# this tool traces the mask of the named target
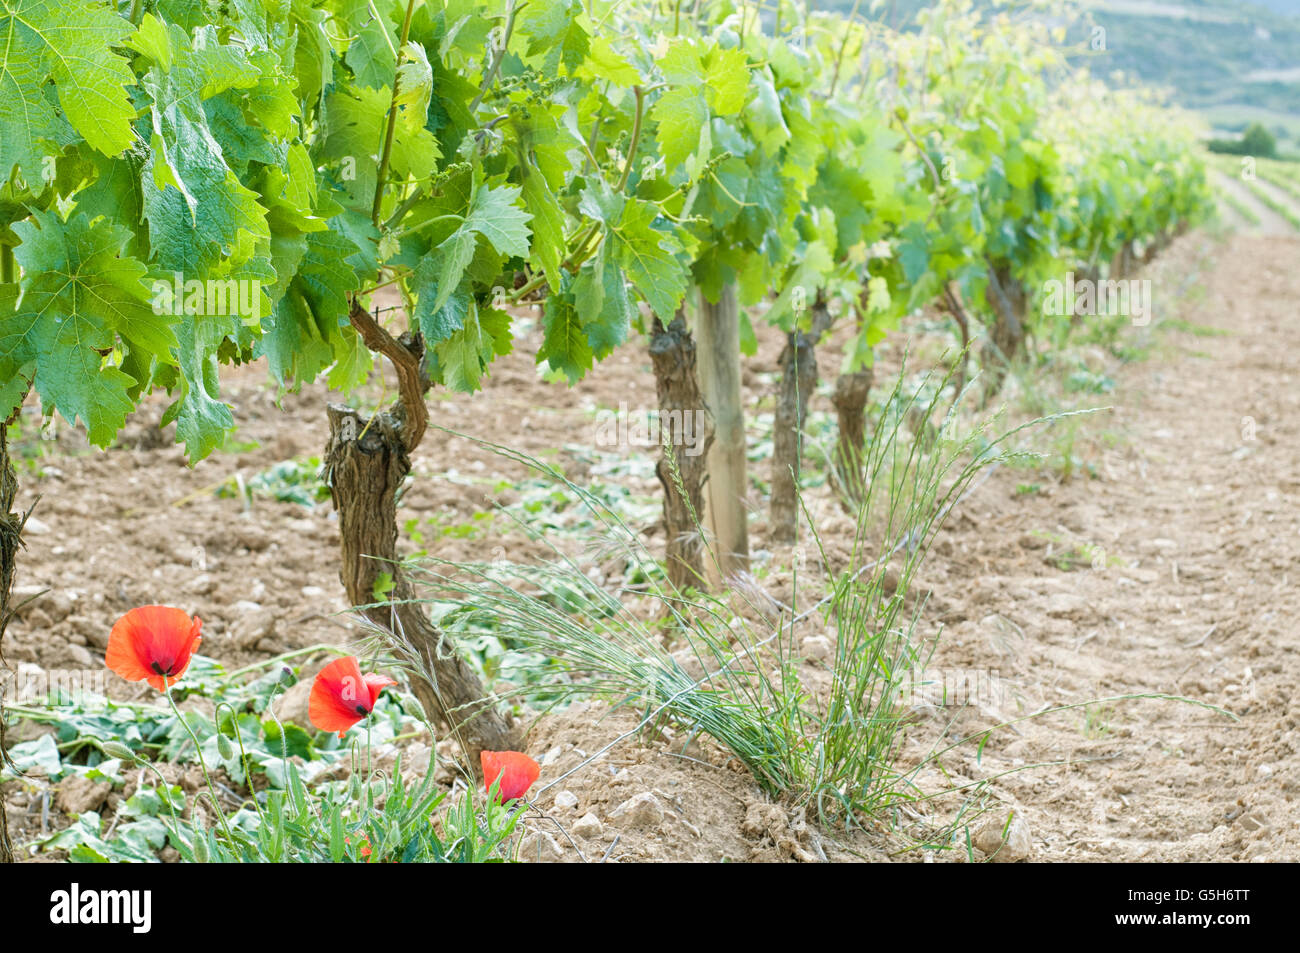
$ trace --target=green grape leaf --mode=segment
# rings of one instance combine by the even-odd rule
[[[583,268],[572,284],[574,305],[582,321],[582,327],[595,359],[600,361],[626,340],[630,329],[638,316],[636,305],[629,294],[624,274],[617,265],[606,260],[605,247],[603,246],[590,265]]]
[[[337,88],[326,97],[327,135],[323,154],[327,160],[338,165],[337,175],[348,196],[348,204],[369,214],[375,193],[378,167],[391,100],[389,87],[379,88]],[[428,179],[441,155],[437,141],[425,125],[425,118],[416,116],[411,107],[404,106],[398,109],[398,121],[395,126],[390,161],[390,171],[400,178]]]
[[[165,363],[175,363],[169,350],[178,343],[170,327],[177,318],[155,312],[145,280],[146,268],[140,261],[118,255],[130,235],[125,228],[107,222],[92,223],[83,213],[64,223],[53,213],[33,212],[32,219],[12,226],[22,241],[14,254],[25,275],[22,298],[15,309],[11,290],[0,319],[0,365],[20,369],[35,362],[34,383],[44,405],[74,422],[78,417],[86,424],[92,444],[109,446],[134,405],[127,392],[138,382],[118,368],[107,363],[105,355],[119,346],[119,334],[129,333],[137,346],[155,348],[151,356]]]
[[[397,104],[411,108],[416,118],[423,120],[427,115],[433,88],[433,79],[432,70],[422,45],[408,43],[403,49],[405,60],[398,69],[397,87],[398,91]]]
[[[705,71],[704,82],[712,109],[720,116],[736,115],[744,108],[749,94],[749,73],[747,57],[744,51],[736,48],[730,49],[717,48],[710,53]]]
[[[195,463],[223,444],[227,432],[235,426],[230,408],[220,400],[217,369],[217,349],[227,334],[237,333],[239,322],[237,318],[203,315],[184,321],[178,330],[180,366],[182,375],[181,395],[173,414],[177,428],[177,438],[184,444],[190,462]]]
[[[629,278],[656,314],[664,321],[670,321],[684,297],[687,285],[687,271],[674,256],[683,248],[676,236],[652,227],[659,211],[652,203],[634,199],[627,202],[618,224],[610,226],[610,240],[617,261],[621,263]]]
[[[428,342],[442,341],[462,326],[458,310],[445,307],[456,291],[466,270],[474,256],[478,234],[461,227],[423,258],[412,276],[411,289],[418,297],[413,314],[415,322]]]
[[[475,194],[462,228],[483,234],[498,252],[507,255],[526,257],[529,251],[529,233],[528,223],[532,215],[516,204],[521,192],[520,186],[507,185],[493,188],[480,187]]]
[[[5,179],[17,163],[30,183],[39,181],[40,142],[65,143],[68,123],[91,147],[108,156],[120,154],[134,139],[132,124],[135,114],[126,90],[136,82],[126,58],[112,50],[134,31],[131,23],[100,3],[72,0],[0,0],[0,35],[6,39],[0,51],[0,171]],[[44,86],[52,79],[67,123],[59,119],[44,92]]]
[[[373,366],[373,355],[366,346],[354,328],[350,326],[340,328],[340,333],[333,339],[334,363],[327,376],[327,384],[332,389],[350,393],[366,381]]]
[[[511,345],[508,315],[503,312],[487,309],[480,311],[471,299],[469,308],[465,315],[463,327],[446,340],[434,345],[435,373],[446,387],[469,394],[479,389],[482,377],[494,357],[509,353]]]
[[[701,147],[701,131],[708,119],[708,108],[702,95],[695,89],[683,86],[670,89],[659,98],[650,111],[650,116],[657,124],[657,139],[662,157],[666,166],[671,169],[677,167]]]
[[[639,70],[621,53],[617,51],[606,37],[597,35],[591,38],[588,54],[588,59],[579,70],[579,74],[585,78],[592,78],[608,80],[617,87],[631,87],[641,82],[642,78]]]
[[[562,62],[571,74],[583,63],[589,48],[589,35],[579,21],[582,10],[581,0],[548,0],[544,3],[529,4],[521,9],[516,26],[517,31],[528,39],[527,53],[531,57],[553,50],[547,61],[548,68]]]
[[[561,265],[566,253],[564,213],[542,174],[534,167],[526,165],[522,191],[525,206],[532,211],[532,252],[540,262],[548,282],[553,289],[559,289],[562,279]]]
[[[299,267],[296,280],[301,284],[305,297],[318,315],[331,317],[336,320],[345,320],[350,308],[349,296],[360,288],[360,282],[355,272],[348,264],[348,259],[357,252],[356,245],[345,236],[329,230],[308,234],[306,253]]]
[[[399,40],[390,26],[381,21],[372,18],[352,38],[344,58],[360,86],[376,90],[387,89],[392,82],[397,66],[394,50]]]
[[[264,209],[257,203],[257,195],[243,186],[227,164],[220,145],[213,136],[201,101],[234,87],[255,85],[257,78],[240,50],[219,46],[211,29],[197,34],[205,39],[203,48],[190,49],[185,34],[173,26],[170,39],[174,52],[172,70],[165,72],[157,64],[150,69],[141,83],[152,98],[153,149],[143,170],[142,183],[143,210],[150,227],[150,242],[159,264],[167,271],[180,272],[186,279],[206,276],[211,268],[241,245],[240,232],[269,239]]]
[[[543,313],[544,339],[537,355],[538,362],[546,361],[552,369],[564,373],[571,385],[582,378],[593,366],[593,353],[580,317],[575,307],[572,294],[553,292],[547,297]]]

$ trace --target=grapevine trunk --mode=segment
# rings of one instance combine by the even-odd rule
[[[1006,266],[988,267],[989,280],[985,297],[993,311],[994,319],[983,354],[982,364],[985,372],[985,402],[999,392],[1012,365],[1024,349],[1027,299],[1024,287],[1013,277]]]
[[[703,416],[705,429],[695,449],[704,451],[688,453],[680,440],[664,439],[656,473],[664,489],[664,525],[666,536],[666,570],[673,588],[679,590],[689,586],[700,586],[703,578],[703,542],[700,531],[705,515],[704,486],[708,449],[713,440],[711,421],[706,412]],[[685,414],[698,412],[704,409],[697,373],[695,343],[680,313],[666,329],[656,318],[649,350],[654,369],[661,422],[684,418]]]
[[[850,511],[856,513],[857,505],[864,497],[865,482],[864,459],[866,436],[865,408],[873,379],[872,369],[843,374],[838,377],[832,395],[832,403],[837,413],[838,435],[833,461],[835,479]]]
[[[831,323],[831,314],[820,296],[813,305],[811,327],[807,334],[797,329],[787,333],[787,342],[780,359],[782,374],[774,418],[770,514],[772,536],[775,541],[787,543],[795,541],[798,521],[798,479],[802,461],[803,435],[809,400],[818,383],[815,345]]]
[[[341,545],[341,579],[349,598],[372,622],[393,632],[417,656],[420,676],[412,686],[429,715],[446,721],[459,741],[473,771],[478,772],[480,750],[508,750],[516,747],[516,731],[486,697],[480,679],[414,600],[416,595],[397,558],[396,494],[411,468],[399,418],[385,411],[367,419],[354,409],[338,405],[329,405],[330,436],[325,459],[327,479],[338,515]],[[392,588],[376,591],[385,573]]]
[[[7,446],[7,424],[0,423],[0,665],[3,665],[3,637],[11,612],[10,600],[17,553],[21,543],[20,533],[23,518],[13,510],[18,487],[15,472],[9,460]],[[13,863],[14,859],[3,802],[0,800],[0,863]],[[3,706],[3,691],[0,689],[0,763],[7,759],[7,748],[5,742],[5,716]]]

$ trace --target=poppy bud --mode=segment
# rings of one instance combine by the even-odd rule
[[[100,743],[100,750],[107,756],[118,760],[132,762],[136,761],[136,755],[130,748],[121,742],[113,741]]]

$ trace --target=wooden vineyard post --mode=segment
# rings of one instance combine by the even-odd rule
[[[699,318],[695,334],[699,350],[699,375],[702,395],[714,420],[714,441],[708,453],[708,478],[705,488],[707,527],[723,581],[749,568],[748,520],[745,435],[741,388],[739,337],[739,304],[735,284],[726,284],[715,303],[711,303],[701,292]]]

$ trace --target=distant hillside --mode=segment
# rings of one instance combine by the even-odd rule
[[[1171,88],[1175,103],[1200,112],[1218,129],[1236,133],[1251,121],[1261,121],[1277,135],[1284,151],[1300,153],[1300,0],[1087,0],[1080,4],[1084,17],[1105,31],[1105,50],[1088,64],[1095,74],[1111,79],[1119,71],[1131,82]],[[883,0],[875,5],[863,0],[859,14],[904,27],[915,22],[916,11],[930,4],[924,0]],[[850,11],[854,0],[811,0],[814,8]],[[1090,32],[1080,27],[1070,39],[1085,45]],[[993,8],[989,0],[977,0],[977,6]]]

